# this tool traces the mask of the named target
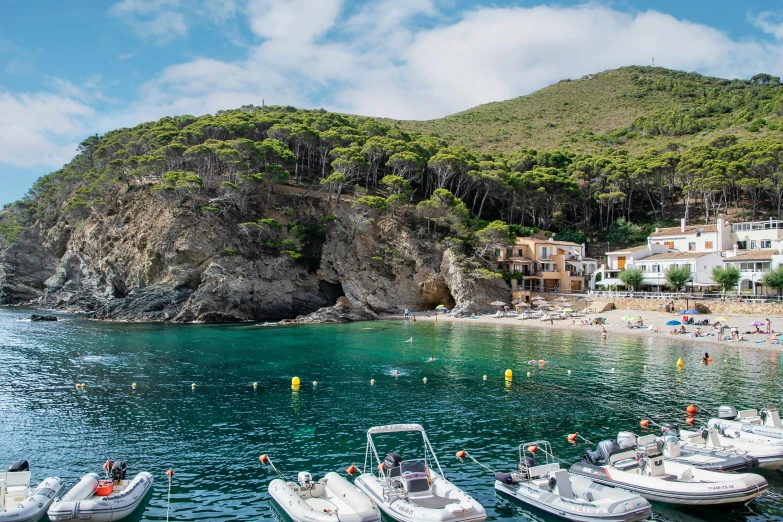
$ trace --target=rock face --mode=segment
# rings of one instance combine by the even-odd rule
[[[462,259],[449,248],[443,255],[440,270],[457,303],[453,310],[453,314],[489,313],[497,309],[488,304],[495,301],[510,303],[511,294],[509,286],[503,278],[477,275],[481,273],[474,269],[466,268],[467,260]]]
[[[81,222],[62,217],[44,231],[32,226],[20,233],[14,243],[0,253],[0,302],[87,313],[92,318],[129,321],[224,322],[297,318],[296,322],[341,322],[374,319],[381,313],[431,309],[441,304],[464,311],[491,311],[489,301],[510,299],[510,288],[501,278],[478,279],[471,265],[401,218],[387,216],[372,218],[357,216],[348,205],[327,210],[336,216],[325,228],[324,237],[317,247],[321,262],[314,265],[271,251],[241,235],[238,221],[196,209],[171,208],[148,192],[140,190],[121,195],[115,203]],[[314,198],[309,211],[317,220],[326,214],[325,201]]]

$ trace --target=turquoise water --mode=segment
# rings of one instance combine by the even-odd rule
[[[519,442],[548,437],[558,457],[574,461],[587,447],[567,444],[566,434],[578,431],[592,442],[614,437],[619,429],[633,429],[641,418],[684,421],[684,406],[695,401],[712,408],[724,403],[751,408],[769,400],[783,404],[782,355],[733,344],[709,350],[715,362],[709,368],[699,364],[703,346],[688,347],[670,339],[624,338],[614,335],[602,346],[597,330],[554,331],[471,324],[385,322],[279,327],[96,323],[65,315],[56,323],[30,323],[28,310],[0,308],[0,466],[22,457],[30,460],[35,480],[57,473],[70,485],[87,471],[97,471],[107,458],[128,461],[129,472],[150,471],[157,482],[142,520],[166,520],[166,469],[176,469],[171,491],[170,519],[212,521],[286,519],[272,507],[265,488],[274,475],[257,460],[265,452],[289,475],[305,469],[318,478],[327,471],[342,471],[354,461],[361,468],[367,429],[374,425],[413,421],[424,425],[447,476],[485,505],[490,520],[555,520],[494,493],[492,476],[475,464],[457,460],[453,453],[464,448],[493,470],[512,467]],[[654,505],[656,520],[783,520],[782,482],[774,472],[762,472],[772,485],[770,495],[740,510],[680,509]],[[303,382],[298,392],[291,391],[290,380],[296,374]],[[548,360],[544,367],[526,364],[531,358]],[[507,367],[515,372],[509,385],[502,376]],[[674,368],[679,356],[687,362],[681,372]],[[76,390],[76,382],[88,383],[87,390]],[[391,369],[400,369],[400,377],[389,376]]]

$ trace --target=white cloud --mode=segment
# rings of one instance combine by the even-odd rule
[[[778,40],[783,40],[783,23],[779,14],[771,12],[763,12],[755,16],[749,13],[748,18],[749,22],[751,23],[763,31],[763,32],[773,36]]]
[[[188,28],[183,13],[178,11],[180,7],[180,0],[122,0],[109,8],[109,14],[124,20],[141,36],[162,43],[174,39],[187,33]]]
[[[94,109],[72,97],[49,93],[20,94],[16,95],[0,89],[0,113],[3,117],[0,121],[0,164],[30,167],[39,166],[58,168],[72,159],[76,151],[75,137],[84,136],[88,127],[87,122],[94,117]]]

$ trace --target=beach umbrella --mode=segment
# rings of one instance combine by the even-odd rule
[[[683,310],[678,313],[681,315],[695,315],[701,313],[696,309],[689,309],[687,310]]]
[[[574,309],[573,309],[569,307],[565,307],[567,308],[563,308],[562,311],[568,313],[574,312]]]
[[[505,302],[499,301],[495,301],[490,303],[491,306],[505,306],[506,304]]]
[[[445,305],[441,304],[436,307],[436,310],[447,309],[447,307]]]
[[[715,321],[723,322],[727,322],[729,319],[726,317],[717,317],[716,316]]]
[[[667,326],[675,326],[680,325],[682,324],[678,321],[674,320],[671,320],[666,323]]]
[[[758,326],[764,326],[765,323],[761,321],[757,320],[754,321],[750,323],[750,325],[755,327]]]
[[[637,317],[629,316],[624,316],[620,318],[620,320],[625,321],[635,321],[639,319]]]
[[[535,301],[545,300],[546,299],[541,296],[536,296],[532,299]]]
[[[567,301],[569,300],[562,296],[554,300],[554,302],[565,303],[569,302]]]

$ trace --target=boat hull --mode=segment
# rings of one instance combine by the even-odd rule
[[[767,469],[776,469],[783,464],[783,440],[769,438],[743,432],[735,432],[737,437],[730,437],[720,434],[717,435],[721,447],[730,450],[735,450],[745,452],[758,460],[759,467]],[[681,436],[686,437],[695,437],[698,432],[686,430],[681,430]]]
[[[580,522],[608,521],[615,522],[633,522],[648,519],[652,511],[650,504],[645,499],[634,495],[637,500],[629,499],[629,503],[633,503],[632,507],[615,512],[611,512],[598,505],[590,503],[579,504],[563,501],[561,497],[553,493],[527,486],[523,484],[510,485],[496,480],[495,485],[496,490],[519,501],[559,517]],[[581,477],[573,477],[572,480],[587,480]],[[599,488],[606,487],[598,485]],[[620,504],[621,500],[615,503]]]
[[[88,474],[57,502],[48,509],[48,516],[52,522],[63,522],[81,520],[88,520],[94,522],[112,522],[124,519],[136,510],[142,503],[151,489],[154,482],[150,473],[140,472],[121,493],[104,497],[97,497],[93,494],[99,478],[97,474]]]
[[[388,501],[384,499],[383,490],[383,485],[377,477],[371,474],[364,474],[356,479],[355,485],[367,494],[382,511],[392,518],[400,522],[479,522],[486,519],[486,512],[480,504],[435,472],[430,471],[433,489],[439,488],[443,491],[450,491],[449,499],[455,500],[452,505],[465,503],[463,504],[470,509],[462,512],[455,512],[447,507],[443,508],[429,508],[418,505],[402,497]]]
[[[278,479],[273,480],[268,488],[271,497],[294,521],[301,522],[378,522],[381,518],[380,511],[367,495],[336,473],[328,473],[325,477],[325,497],[313,497],[306,499],[299,494],[297,485]],[[330,504],[327,499],[335,497],[336,504]],[[331,505],[335,507],[326,512],[323,508]]]
[[[57,477],[49,477],[40,483],[31,494],[24,499],[21,503],[4,511],[0,512],[0,522],[37,522],[45,517],[47,510],[57,497],[62,494],[65,487],[64,481]]]
[[[615,487],[638,494],[649,500],[682,505],[715,505],[745,503],[760,496],[768,489],[768,483],[763,477],[753,474],[726,475],[724,479],[711,482],[694,481],[690,482],[676,481],[644,476],[610,467],[595,465],[585,462],[580,462],[571,466],[569,471],[574,474],[585,476],[597,483]],[[695,473],[720,475],[717,473],[694,469]]]

